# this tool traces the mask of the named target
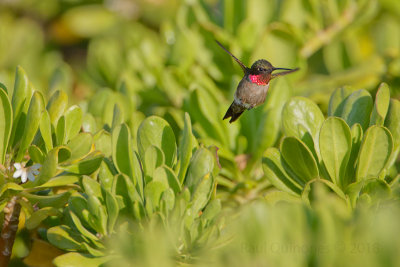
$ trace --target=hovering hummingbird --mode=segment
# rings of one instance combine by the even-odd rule
[[[269,86],[270,80],[276,77],[288,74],[297,71],[299,68],[294,69],[278,68],[273,67],[271,63],[263,59],[258,60],[249,68],[245,66],[242,62],[231,53],[220,43],[216,41],[218,45],[234,58],[236,62],[240,65],[244,73],[244,75],[238,86],[234,95],[234,100],[227,111],[223,119],[231,118],[229,122],[231,123],[238,119],[239,117],[246,109],[249,110],[264,103]],[[285,70],[287,71],[272,74],[274,70]]]

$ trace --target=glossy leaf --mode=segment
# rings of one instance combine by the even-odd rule
[[[176,145],[175,136],[172,129],[167,122],[163,118],[152,116],[145,119],[141,124],[138,130],[137,140],[139,153],[140,157],[143,159],[146,151],[148,147],[152,145],[157,147],[164,153],[165,157],[165,161],[166,165],[172,167],[175,162],[176,154]]]
[[[378,126],[371,126],[366,132],[360,149],[360,153],[358,158],[358,165],[356,177],[356,181],[371,178],[377,178],[382,170],[384,169],[392,152],[393,148],[393,144],[392,137],[390,133],[386,128]]]
[[[208,173],[203,176],[196,187],[194,193],[193,191],[191,202],[192,200],[192,208],[193,212],[197,214],[197,213],[205,207],[208,202],[210,198],[215,185],[214,180],[212,173]]]
[[[31,214],[25,223],[25,228],[26,226],[28,230],[31,230],[39,226],[41,222],[50,216],[55,216],[60,215],[60,213],[56,208],[52,207],[45,207],[43,208],[38,210]]]
[[[66,126],[65,133],[65,142],[67,142],[71,139],[77,134],[79,133],[82,123],[82,115],[83,117],[82,110],[77,106],[72,106],[64,113]]]
[[[58,267],[80,266],[91,267],[95,267],[100,266],[114,258],[110,255],[101,257],[96,257],[86,254],[79,253],[75,252],[71,252],[61,255],[54,259],[53,263]]]
[[[70,216],[74,226],[79,232],[80,233],[89,239],[94,240],[98,240],[98,237],[92,233],[87,229],[84,226],[81,222],[77,215],[75,214],[70,210],[69,211],[69,216]]]
[[[337,114],[342,114],[343,107],[344,103],[343,101],[350,95],[351,91],[351,89],[347,87],[343,87],[336,89],[332,94],[330,98],[328,110],[328,116],[337,116]]]
[[[362,89],[354,92],[347,97],[341,104],[343,107],[336,111],[334,115],[343,118],[351,128],[356,122],[360,124],[364,130],[368,127],[370,119],[370,115],[373,105],[371,96],[368,91]]]
[[[79,174],[85,175],[89,175],[96,171],[99,167],[104,157],[104,156],[101,152],[97,151],[93,151],[84,158],[75,163],[61,165],[60,168],[69,172]]]
[[[47,110],[44,110],[41,115],[40,126],[39,124],[40,130],[40,132],[45,144],[46,150],[49,151],[53,148],[52,132],[51,128],[51,124],[50,117]]]
[[[57,145],[61,145],[65,144],[66,132],[66,125],[65,116],[61,116],[58,120],[57,122],[56,131],[56,143]]]
[[[100,199],[102,199],[102,192],[100,184],[95,180],[89,177],[84,175],[82,178],[82,185],[86,194],[90,196],[95,196]]]
[[[6,90],[4,90],[0,88],[0,164],[3,164],[5,159],[10,138],[11,131],[12,129],[13,115],[11,107],[11,104],[5,91]]]
[[[32,145],[28,148],[28,152],[30,157],[33,161],[34,162],[42,164],[45,158],[45,157],[44,153],[40,150],[40,148],[34,145]]]
[[[288,193],[300,195],[302,188],[305,184],[302,180],[297,180],[288,174],[283,166],[282,161],[283,159],[278,149],[273,147],[267,149],[262,160],[262,163],[264,174],[271,183],[273,185],[277,188]]]
[[[66,93],[63,91],[59,90],[55,92],[54,92],[49,101],[46,107],[47,110],[50,116],[50,120],[53,125],[56,126],[59,119],[63,114],[68,104],[68,97]]]
[[[192,142],[193,138],[192,131],[192,127],[190,117],[188,113],[185,113],[184,127],[183,128],[179,146],[178,150],[179,170],[178,177],[180,184],[183,184],[190,161],[190,159],[192,155]]]
[[[294,172],[300,178],[305,182],[318,177],[319,175],[318,169],[316,161],[311,152],[309,148],[301,141],[295,137],[285,137],[282,142],[280,147],[281,153],[285,161]]]
[[[153,177],[152,181],[157,181],[161,182],[167,186],[172,189],[175,194],[178,194],[181,190],[180,182],[179,181],[175,174],[169,167],[165,166],[160,166],[154,170]]]
[[[81,250],[84,248],[82,244],[85,240],[78,234],[73,232],[71,228],[69,226],[63,225],[59,225],[61,226],[56,226],[49,229],[48,229],[47,233],[47,237],[50,242],[51,243],[55,246],[61,249],[68,250]]]
[[[352,183],[355,182],[357,158],[358,158],[359,152],[363,138],[363,132],[362,128],[360,124],[357,123],[352,126],[351,130],[352,140],[351,153],[348,161],[346,173],[345,180],[343,180],[343,188]]]
[[[383,126],[389,106],[390,102],[390,90],[387,84],[386,83],[382,83],[379,87],[376,95],[375,102],[371,115],[371,118],[370,125],[374,125]]]
[[[308,99],[303,97],[294,97],[287,102],[283,108],[282,112],[283,130],[286,136],[292,136],[296,137],[304,142],[312,152],[314,149],[314,145],[318,143],[318,136],[320,128],[324,120],[324,116],[319,108],[315,103]]]
[[[24,133],[21,140],[21,144],[16,157],[16,162],[20,162],[29,146],[33,140],[38,129],[40,122],[41,118],[40,117],[44,108],[44,103],[43,96],[39,92],[35,92],[32,97],[29,107],[28,111],[25,125],[24,129]]]
[[[73,138],[68,142],[67,147],[69,147],[71,152],[71,156],[69,160],[71,162],[82,159],[87,155],[89,154],[92,148],[93,142],[93,138],[91,134],[87,133],[80,133]]]
[[[30,94],[29,81],[27,76],[24,70],[20,65],[16,69],[15,80],[13,94],[11,104],[12,102],[12,109],[14,113],[13,116],[14,120],[19,116],[22,111],[25,104],[26,100],[30,101]]]
[[[131,140],[131,135],[129,129],[126,124],[121,124],[123,125],[118,126],[113,130],[112,135],[112,142],[113,150],[112,155],[113,161],[118,171],[127,175],[132,179],[135,184],[136,182],[134,178],[133,161],[133,154]]]
[[[47,182],[36,187],[34,188],[46,188],[61,187],[65,186],[72,185],[78,182],[78,176],[74,175],[61,175],[63,176],[58,176],[51,179],[47,181]]]
[[[66,147],[56,147],[51,150],[47,155],[44,161],[39,174],[36,178],[34,182],[33,182],[35,186],[40,185],[48,181],[48,180],[56,175],[58,163],[64,161],[70,157],[70,150]]]
[[[71,191],[67,191],[65,192],[48,196],[44,196],[22,192],[20,194],[27,199],[32,203],[34,203],[40,208],[46,207],[61,208],[65,207],[72,194],[72,192]]]
[[[103,129],[102,129],[93,136],[94,141],[95,145],[95,148],[103,153],[106,157],[110,157],[112,154],[112,143],[111,134]]]
[[[153,173],[156,168],[164,164],[164,155],[162,151],[157,147],[153,146],[150,146],[146,149],[145,154],[143,160],[142,159],[143,169],[144,173],[146,182],[150,182],[153,178]]]
[[[389,129],[393,137],[394,147],[397,148],[400,146],[400,101],[395,99],[391,99],[387,115],[385,122],[385,126]]]
[[[351,150],[352,141],[350,129],[344,120],[334,117],[329,117],[323,124],[320,131],[320,137],[319,142],[321,156],[327,170],[332,180],[336,185],[340,186],[343,184],[341,180],[344,179],[346,169]]]
[[[108,233],[112,233],[114,229],[114,226],[117,221],[119,212],[119,208],[118,203],[116,199],[112,193],[111,195],[111,192],[107,190],[105,190],[105,200],[107,211],[107,229]]]
[[[214,160],[213,155],[208,149],[200,147],[202,148],[197,149],[192,158],[189,167],[187,175],[184,185],[188,187],[191,194],[195,192],[196,188],[202,181],[204,176],[208,174],[213,172],[214,164]]]
[[[147,199],[148,199],[152,206],[153,210],[153,211],[157,209],[159,205],[162,193],[168,188],[166,185],[160,182],[156,181],[152,181],[145,186],[144,194],[146,198]]]

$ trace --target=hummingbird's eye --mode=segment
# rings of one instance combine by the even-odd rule
[[[261,72],[264,70],[262,68],[258,68],[258,71]]]

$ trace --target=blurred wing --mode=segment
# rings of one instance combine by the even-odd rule
[[[240,65],[242,69],[245,74],[247,73],[249,69],[237,58],[230,52],[219,42],[216,40],[215,40],[218,45],[225,51],[234,58],[236,62]]]

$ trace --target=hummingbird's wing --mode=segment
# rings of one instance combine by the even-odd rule
[[[300,69],[299,68],[295,68],[297,69],[294,69],[278,73],[275,73],[271,75],[271,79],[276,78],[276,77],[286,75],[296,71]]]
[[[240,65],[242,69],[245,74],[249,72],[248,71],[249,69],[237,58],[230,52],[219,42],[216,40],[215,40],[218,45],[230,55],[234,58],[236,62]]]

